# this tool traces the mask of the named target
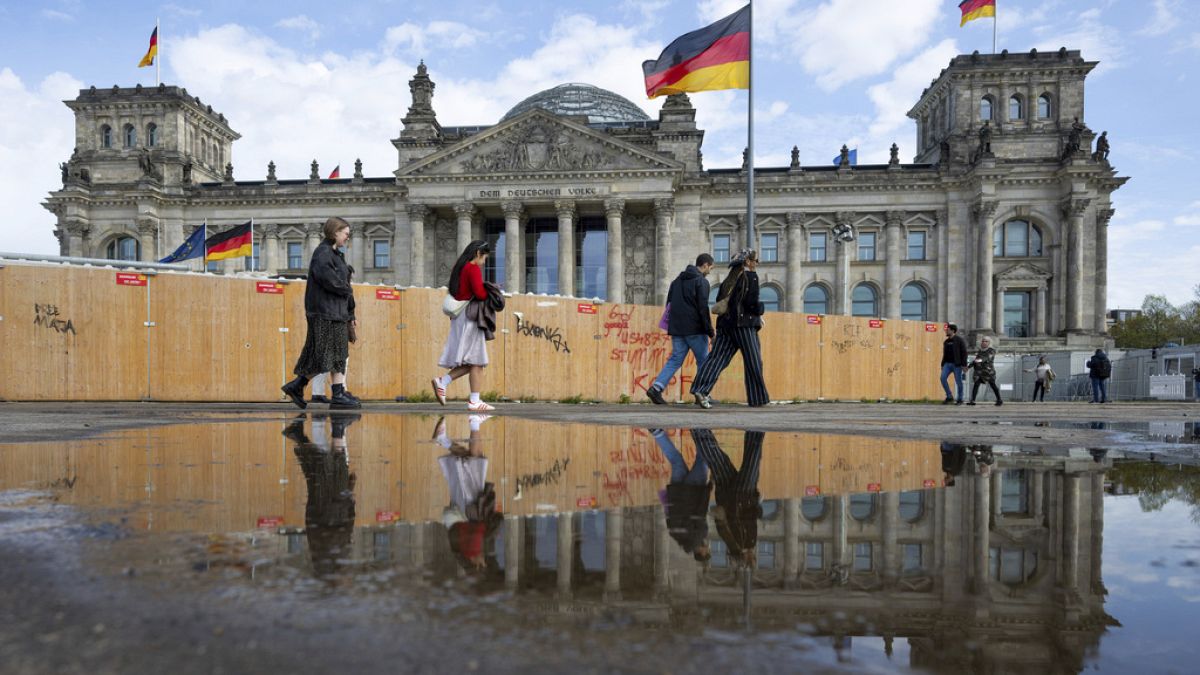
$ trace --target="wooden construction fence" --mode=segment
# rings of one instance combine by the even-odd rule
[[[148,274],[82,266],[4,262],[0,274],[0,400],[119,401],[123,400],[272,402],[281,400],[279,385],[288,379],[305,337],[304,282],[180,273]],[[671,352],[671,338],[656,326],[662,310],[654,306],[590,302],[573,298],[521,295],[510,297],[489,352],[485,389],[513,399],[546,401],[573,397],[612,402],[626,395],[639,402]],[[941,398],[937,379],[943,338],[940,324],[770,312],[760,333],[767,385],[773,400],[913,400]],[[348,379],[351,390],[366,400],[385,400],[427,392],[449,326],[439,309],[444,290],[357,285],[355,289],[360,341],[351,347]],[[741,359],[736,357],[711,395],[718,400],[745,401]],[[690,356],[665,393],[669,399],[690,400],[687,391],[696,369]],[[451,386],[450,397],[466,398],[465,380]]]
[[[238,423],[171,425],[119,432],[97,439],[0,446],[0,490],[62,488],[58,497],[63,503],[91,507],[123,507],[135,504],[130,527],[170,531],[249,531],[258,526],[304,526],[307,485],[292,443],[280,435],[283,422],[242,422]],[[488,460],[487,479],[496,485],[499,509],[509,515],[531,515],[660,504],[660,491],[670,482],[670,466],[651,435],[644,429],[604,426],[558,425],[498,416],[482,425],[474,448]],[[763,499],[929,489],[942,486],[941,454],[937,442],[774,432],[765,435],[758,487]],[[374,415],[348,427],[346,438],[350,470],[355,473],[356,524],[439,521],[450,494],[437,459],[448,453],[430,439],[437,417],[419,415]],[[744,431],[717,430],[714,437],[736,467],[741,465]],[[689,431],[667,430],[669,438],[691,466],[697,449]],[[469,433],[466,416],[447,417],[449,436],[467,445]]]

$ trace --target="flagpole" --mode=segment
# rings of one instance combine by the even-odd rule
[[[997,28],[998,18],[995,6],[993,9],[993,55],[996,54],[997,42]]]
[[[756,248],[754,233],[755,228],[754,215],[754,154],[753,79],[754,60],[753,53],[753,4],[752,0],[748,4],[750,22],[749,37],[748,84],[748,128],[747,171],[748,175],[747,194],[747,224],[745,248]]]
[[[163,45],[162,34],[160,28],[160,22],[158,17],[156,17],[156,29],[155,33],[157,38],[157,51],[155,60],[156,74],[156,87],[161,84],[160,67],[162,56],[162,43]]]
[[[257,271],[257,267],[255,263],[254,255],[253,251],[254,243],[254,220],[252,216],[250,223],[251,245],[251,271]]]

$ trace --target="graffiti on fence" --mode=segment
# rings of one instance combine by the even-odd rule
[[[513,313],[516,320],[516,329],[518,334],[547,340],[554,346],[556,352],[570,354],[571,351],[560,327],[544,327],[525,320],[521,314]]]
[[[42,326],[61,334],[71,333],[72,335],[78,335],[71,319],[65,319],[61,318],[60,311],[57,305],[34,303],[35,315],[33,322],[35,326]]]
[[[614,304],[602,321],[604,330],[601,336],[608,348],[608,360],[629,365],[630,375],[630,391],[645,390],[671,352],[671,336],[657,329],[645,332],[630,329],[630,323],[637,309],[635,305]],[[678,378],[672,378],[673,383]]]
[[[544,472],[524,474],[518,477],[516,482],[518,490],[528,487],[535,487],[543,485],[551,485],[556,484],[560,481],[570,462],[570,458],[562,458],[555,461],[551,467]]]

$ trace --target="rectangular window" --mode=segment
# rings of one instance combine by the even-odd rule
[[[372,240],[373,256],[373,268],[390,268],[391,264],[390,259],[390,241],[386,240]]]
[[[222,269],[221,260],[214,260],[208,262],[206,266],[206,271],[210,273],[221,273]]]
[[[761,249],[759,258],[761,262],[768,263],[778,262],[778,242],[779,238],[778,234],[771,233],[761,235]]]
[[[758,558],[758,569],[774,569],[776,566],[776,543],[772,541],[759,541],[757,546]]]
[[[729,567],[728,550],[724,542],[718,539],[710,542],[710,549],[711,557],[709,563],[712,568],[725,568]]]
[[[730,257],[730,235],[721,234],[713,236],[713,255],[715,263],[725,263],[729,261]]]
[[[809,235],[809,262],[825,262],[827,259],[826,253],[827,247],[827,237],[826,233],[814,233]]]
[[[492,252],[486,260],[483,272],[484,279],[496,284],[503,289],[510,291],[514,290],[506,286],[506,243],[505,224],[502,219],[487,219],[484,224],[484,238],[490,246]]]
[[[913,231],[908,233],[908,260],[926,260],[926,233],[923,231]]]
[[[260,244],[255,242],[252,246],[252,256],[245,260],[246,270],[251,271],[257,271],[262,269],[260,265]]]
[[[1003,292],[1003,304],[1004,334],[1009,337],[1023,338],[1031,336],[1031,293],[1026,291]]]
[[[876,237],[875,233],[860,233],[858,236],[858,261],[874,261],[876,258],[875,252],[876,246]]]
[[[854,543],[854,552],[853,571],[871,571],[873,568],[872,555],[872,543],[868,542]]]
[[[303,268],[303,246],[302,242],[287,242],[287,256],[288,254],[287,265],[288,269],[297,270]]]
[[[806,542],[805,547],[805,570],[824,570],[823,553],[823,542]]]
[[[1001,493],[1000,498],[1002,514],[1023,514],[1028,512],[1028,484],[1026,471],[1022,469],[1007,469],[1001,473]]]
[[[903,573],[908,575],[917,574],[923,571],[923,544],[915,543],[917,544],[904,544],[903,553]]]
[[[533,294],[556,294],[560,292],[558,288],[558,222],[556,218],[530,218],[527,223],[524,241],[526,261],[525,269],[526,277],[525,292]]]
[[[608,267],[607,244],[608,239],[607,224],[604,217],[579,217],[576,222],[575,282],[576,296],[584,298],[596,298],[605,299],[607,295],[607,271]]]

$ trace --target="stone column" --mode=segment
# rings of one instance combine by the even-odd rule
[[[561,597],[569,597],[571,593],[574,544],[573,525],[574,513],[560,513],[557,518],[557,590]]]
[[[997,201],[980,201],[973,208],[977,230],[977,294],[976,299],[977,307],[975,333],[992,333],[993,244],[992,219],[998,205]]]
[[[993,313],[993,324],[995,331],[998,335],[1004,335],[1003,309],[1004,305],[1003,299],[1007,287],[998,284],[994,292]]]
[[[1080,531],[1080,476],[1076,474],[1068,474],[1064,476],[1063,519],[1063,587],[1071,598],[1078,590],[1079,547]]]
[[[1083,332],[1085,328],[1083,318],[1084,269],[1083,217],[1091,200],[1086,198],[1070,198],[1063,203],[1063,215],[1068,219],[1069,233],[1067,263],[1068,277],[1067,300],[1067,332]]]
[[[89,228],[88,223],[78,219],[68,219],[65,224],[67,235],[67,250],[66,255],[74,257],[86,257],[85,250],[85,241],[89,232]]]
[[[891,491],[881,494],[882,510],[881,516],[882,534],[882,577],[885,587],[893,587],[900,575],[902,563],[898,541],[898,524],[899,492]]]
[[[457,220],[457,249],[455,255],[456,259],[473,239],[473,221],[475,209],[474,205],[470,203],[459,203],[454,205],[454,210]]]
[[[799,573],[802,552],[799,538],[801,523],[801,499],[797,498],[784,499],[784,558],[783,571],[784,589],[794,587]]]
[[[609,303],[623,303],[625,286],[623,248],[623,215],[625,204],[624,199],[607,199],[604,203],[607,225],[607,279],[606,298]]]
[[[990,570],[989,562],[990,548],[990,481],[988,477],[981,474],[974,474],[971,481],[974,492],[973,536],[973,566],[974,572],[973,576],[972,591],[978,595],[986,594]]]
[[[623,521],[623,511],[619,507],[605,510],[605,580],[604,597],[606,601],[619,600],[621,591],[620,576],[622,545]]]
[[[652,508],[653,528],[653,566],[654,588],[656,596],[663,597],[667,595],[670,589],[670,566],[669,561],[672,542],[667,525],[664,506],[657,504]]]
[[[364,229],[366,224],[357,226],[351,225],[350,254],[350,264],[355,268],[355,276],[354,280],[361,283],[367,266],[367,261],[370,259],[366,250],[366,242]]]
[[[301,262],[303,268],[307,269],[309,263],[315,250],[320,243],[323,237],[323,223],[309,223],[305,225],[306,236],[305,243],[305,254],[304,258]]]
[[[799,312],[803,310],[803,289],[802,262],[805,258],[804,243],[805,234],[804,229],[805,214],[796,212],[787,213],[787,243],[788,247],[786,280],[787,286],[787,309],[792,312]]]
[[[141,255],[140,260],[148,262],[152,262],[159,259],[157,248],[157,233],[158,223],[156,219],[142,218],[137,222],[138,235],[141,251]]]
[[[425,222],[426,218],[430,212],[429,207],[423,204],[410,204],[408,208],[410,227],[410,240],[409,244],[410,264],[410,273],[409,286],[424,286],[426,283],[424,274],[425,270],[424,252],[425,246],[424,240]]]
[[[512,201],[504,201],[501,205],[505,221],[505,290],[512,293],[520,293],[524,291],[523,265],[524,261],[521,221],[523,206],[520,202]]]
[[[1095,296],[1093,309],[1095,322],[1094,329],[1097,334],[1105,334],[1107,330],[1107,236],[1108,223],[1115,212],[1113,208],[1099,209],[1096,214],[1096,225],[1095,256],[1096,260],[1094,292]]]
[[[522,542],[522,520],[521,516],[504,515],[505,528],[504,567],[506,589],[513,593],[519,588],[520,575],[519,577]]]
[[[854,240],[845,241],[836,234],[833,235],[838,257],[835,277],[835,314],[850,315],[852,311],[850,283],[851,279],[851,263],[856,248]],[[852,223],[854,214],[840,211],[836,216],[838,227],[847,229],[847,231],[853,233],[853,227]]]
[[[901,319],[901,274],[900,270],[901,252],[902,222],[905,215],[903,211],[887,211],[886,216],[886,249],[884,303],[886,319]]]
[[[655,303],[660,305],[664,303],[673,277],[671,255],[671,229],[674,213],[674,200],[669,198],[654,199],[654,207],[656,227],[655,268],[656,277],[655,284]]]
[[[269,273],[274,274],[279,271],[279,249],[278,224],[267,224],[262,226],[263,235],[261,252],[263,269]]]
[[[1091,546],[1090,551],[1090,581],[1092,593],[1102,595],[1106,593],[1102,579],[1103,525],[1103,472],[1094,470],[1090,475],[1090,491],[1089,495],[1090,513],[1090,525],[1089,530]]]
[[[1037,287],[1036,300],[1037,305],[1034,314],[1034,328],[1035,336],[1042,337],[1046,336],[1047,314],[1047,287],[1044,281]]]
[[[411,525],[410,534],[410,561],[413,566],[419,570],[424,568],[426,559],[425,550],[425,534],[426,524],[422,522]]]
[[[850,566],[850,557],[851,553],[848,549],[847,529],[848,507],[848,498],[845,494],[831,497],[833,509],[833,521],[832,525],[833,535],[831,565],[836,565],[848,570]]]
[[[555,205],[558,221],[558,291],[559,295],[574,296],[575,292],[575,265],[574,222],[576,206],[574,200],[556,200]]]

